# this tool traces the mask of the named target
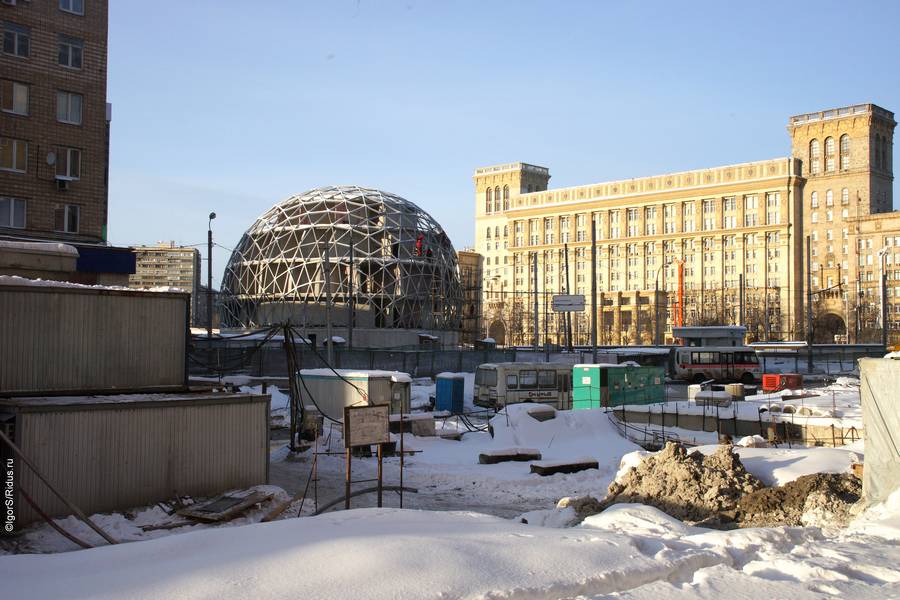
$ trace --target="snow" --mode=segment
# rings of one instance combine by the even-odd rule
[[[900,594],[900,547],[866,529],[900,516],[899,500],[895,502],[861,516],[857,528],[833,535],[816,528],[784,528],[714,531],[686,525],[649,506],[618,504],[572,528],[537,526],[470,512],[440,512],[391,509],[364,509],[236,527],[205,528],[142,542],[53,555],[13,555],[0,557],[0,570],[5,598],[127,599],[192,599],[295,598],[306,595],[322,599],[519,598],[602,598],[613,594],[629,599],[688,598],[819,598],[832,595],[856,598],[888,598]],[[528,523],[564,524],[571,513],[560,512],[556,517],[541,515]]]
[[[552,509],[560,497],[591,495],[602,499],[609,482],[649,454],[621,437],[603,411],[556,411],[543,405],[515,404],[490,419],[494,437],[483,431],[470,432],[456,416],[438,423],[438,432],[463,431],[462,441],[405,435],[405,449],[419,452],[406,458],[405,484],[420,489],[404,502],[420,509],[362,508],[297,519],[295,505],[276,522],[259,524],[264,507],[222,526],[202,525],[146,532],[141,527],[170,519],[159,507],[148,507],[128,516],[118,513],[94,516],[102,527],[127,544],[103,546],[98,536],[72,517],[59,520],[66,529],[99,546],[95,549],[50,555],[28,554],[0,556],[4,598],[221,598],[294,598],[306,595],[322,599],[367,598],[601,598],[614,594],[622,598],[820,598],[829,594],[862,599],[900,596],[900,491],[884,504],[869,509],[844,532],[805,527],[714,531],[686,525],[649,506],[618,504],[572,528],[574,509]],[[842,472],[863,456],[860,442],[845,448],[736,448],[748,470],[766,482],[782,484],[810,472]],[[600,469],[542,477],[530,473],[529,462],[478,465],[479,453],[493,454],[513,448],[539,451],[546,462],[569,462],[582,456],[597,460]],[[343,485],[344,457],[319,455],[322,501],[334,498]],[[283,447],[272,452],[272,472],[302,487],[310,456],[291,458]],[[43,524],[23,534],[33,552],[74,551],[74,546]],[[321,451],[342,449],[340,428],[328,429]],[[354,480],[372,476],[374,460],[353,460]],[[288,397],[270,385],[273,413],[286,409]],[[394,484],[399,459],[390,456],[384,460],[385,477]],[[553,412],[554,418],[539,422],[530,414],[537,410]],[[510,519],[480,514],[475,510],[501,512]],[[467,511],[420,510],[465,506]],[[434,387],[415,379],[413,389]],[[693,450],[708,453],[717,447],[711,445]],[[304,515],[313,510],[307,500]]]
[[[862,462],[862,453],[841,448],[814,447],[810,448],[759,448],[735,446],[735,450],[748,472],[756,476],[767,486],[783,485],[804,475],[819,473],[841,473],[850,472],[850,467],[853,463]],[[720,446],[714,445],[705,445],[690,450],[710,455]]]
[[[76,257],[80,256],[78,250],[73,246],[67,244],[50,242],[29,242],[0,240],[0,250],[11,251],[16,251],[32,253],[51,253],[59,255],[66,255]]]
[[[303,376],[314,376],[337,377],[336,372],[342,377],[349,378],[358,378],[360,379],[389,377],[394,382],[411,382],[412,380],[409,374],[397,371],[375,370],[361,370],[320,368],[303,369],[298,372]]]
[[[164,286],[155,287],[147,289],[139,289],[120,286],[92,285],[79,284],[65,281],[61,281],[38,279],[31,279],[18,276],[0,275],[0,285],[10,285],[36,287],[45,287],[68,288],[119,291],[159,293],[189,293],[182,289]]]

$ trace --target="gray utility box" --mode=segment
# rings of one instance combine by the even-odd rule
[[[317,409],[325,415],[337,421],[343,420],[343,409],[347,406],[378,405],[389,404],[391,413],[409,412],[411,379],[408,374],[394,371],[360,370],[339,369],[335,371],[324,368],[317,369],[303,369],[298,372],[298,386],[303,406],[312,409]]]

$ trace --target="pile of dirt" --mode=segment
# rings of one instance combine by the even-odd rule
[[[853,474],[811,474],[779,487],[766,487],[755,477],[747,472],[731,445],[721,445],[713,454],[706,456],[698,452],[690,453],[680,444],[669,442],[660,452],[646,456],[640,463],[610,485],[607,496],[600,503],[579,501],[575,512],[583,519],[584,513],[599,512],[616,503],[639,503],[653,506],[687,523],[716,528],[796,526],[845,526],[858,510],[862,482]]]
[[[713,527],[723,526],[736,520],[739,502],[743,496],[764,488],[762,483],[747,471],[730,445],[722,445],[713,454],[705,456],[700,453],[688,453],[683,445],[670,442],[660,452],[646,457],[619,480],[609,486],[607,497],[599,504],[603,509],[616,503],[640,503],[653,506],[674,517],[689,523]]]
[[[857,511],[856,506],[862,494],[862,482],[853,474],[819,473],[803,476],[782,486],[766,488],[747,494],[740,500],[739,507],[740,527],[799,526],[846,526]]]

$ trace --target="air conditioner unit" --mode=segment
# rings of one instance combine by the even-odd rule
[[[68,190],[71,182],[73,178],[65,176],[58,175],[55,179],[58,191],[64,191]]]

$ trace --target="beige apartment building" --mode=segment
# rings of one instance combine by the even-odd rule
[[[199,304],[205,302],[205,295],[200,295],[200,254],[198,248],[178,246],[173,242],[160,243],[155,246],[140,246],[132,248],[137,262],[135,273],[129,276],[129,287],[137,289],[147,289],[165,287],[178,288],[191,293],[191,304],[192,322],[196,321],[199,314]],[[204,321],[198,325],[205,325]]]
[[[551,296],[562,293],[583,294],[591,305],[591,232],[596,227],[596,268],[598,343],[618,345],[670,341],[673,322],[679,312],[685,324],[746,324],[752,339],[796,339],[805,336],[806,278],[806,235],[810,236],[815,337],[828,342],[839,336],[865,332],[873,283],[868,244],[871,237],[873,253],[893,239],[899,220],[891,213],[893,114],[870,103],[790,117],[788,128],[793,143],[790,157],[558,189],[548,189],[549,169],[519,162],[476,169],[476,251],[483,254],[484,331],[502,344],[533,344],[535,303],[537,299],[539,339],[561,344],[564,336],[563,316],[549,310]],[[588,311],[572,315],[573,343],[585,345],[590,339],[590,320]],[[862,232],[879,229],[881,238]],[[864,295],[856,292],[857,279]]]

